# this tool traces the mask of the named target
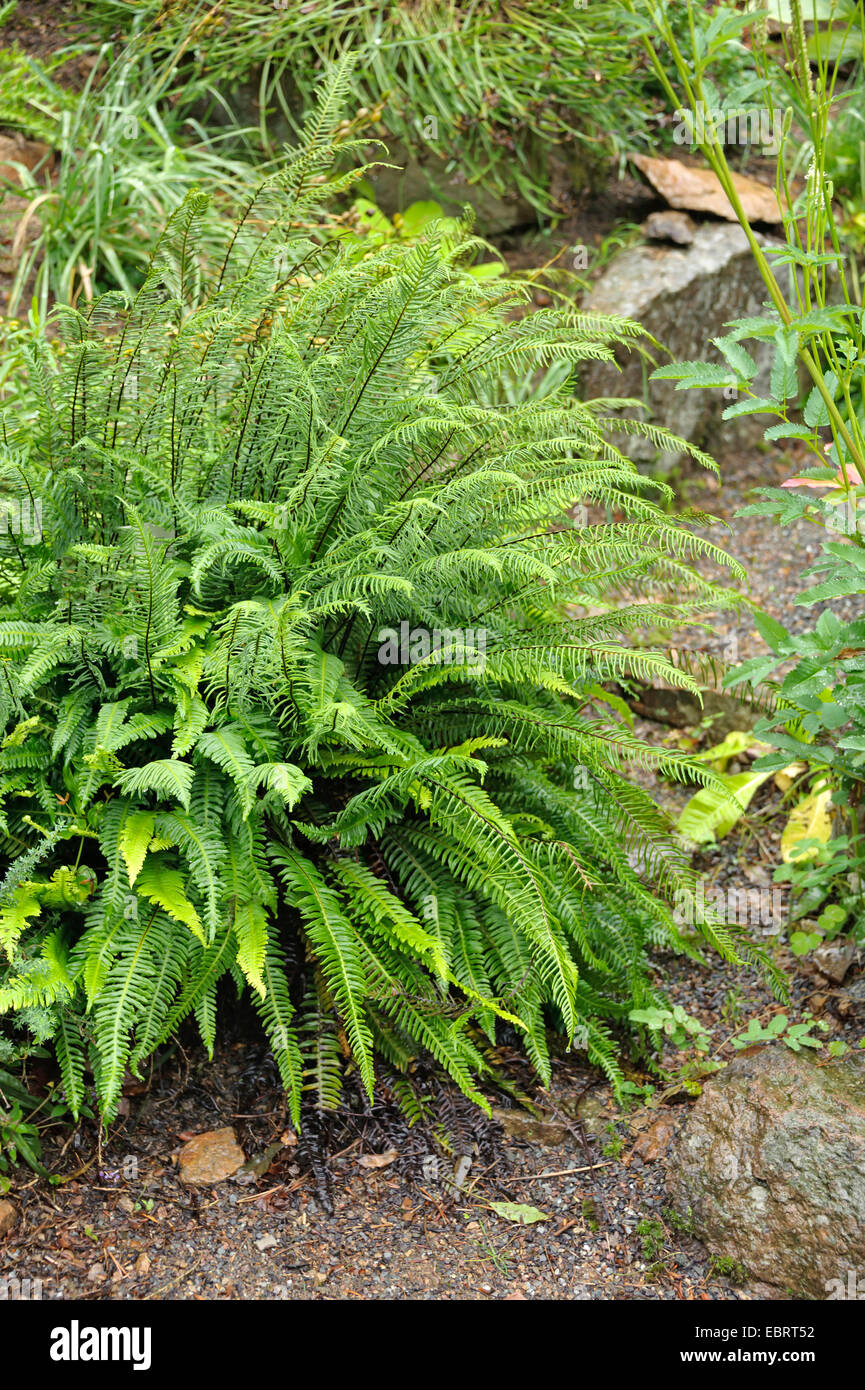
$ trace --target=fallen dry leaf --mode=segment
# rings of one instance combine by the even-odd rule
[[[807,770],[807,765],[803,762],[792,762],[775,774],[773,780],[777,788],[783,792],[787,791],[792,785],[795,779]]]
[[[657,1160],[663,1153],[676,1130],[676,1122],[670,1114],[661,1114],[647,1127],[640,1133],[632,1149],[632,1153],[638,1155],[645,1162],[651,1162]]]
[[[394,1162],[399,1155],[397,1150],[392,1149],[379,1154],[369,1154],[359,1157],[358,1162],[362,1168],[370,1170],[380,1169],[388,1166]]]

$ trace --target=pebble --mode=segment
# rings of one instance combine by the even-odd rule
[[[6,1200],[0,1200],[0,1237],[6,1236],[13,1230],[17,1223],[17,1213],[15,1208],[12,1203]]]
[[[228,1126],[221,1129],[201,1133],[185,1143],[179,1154],[180,1177],[186,1184],[207,1184],[219,1182],[231,1176],[241,1168],[245,1161],[245,1155],[237,1142],[234,1130]]]

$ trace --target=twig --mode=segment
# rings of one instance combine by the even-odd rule
[[[174,1279],[163,1285],[152,1294],[150,1298],[155,1299],[176,1287],[181,1281],[187,1277],[200,1265],[202,1257],[198,1256],[193,1263],[180,1272]]]
[[[508,1176],[507,1183],[539,1180],[594,1171],[607,1166],[613,1166],[617,1160],[607,1160],[581,1167],[572,1168],[550,1172],[528,1175]]]

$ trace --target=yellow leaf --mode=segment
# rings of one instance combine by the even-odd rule
[[[749,753],[765,754],[771,751],[770,746],[758,740],[750,730],[732,730],[722,742],[696,755],[697,760],[706,761],[718,772],[726,772],[727,765],[731,759]]]
[[[28,890],[27,885],[18,885],[12,898],[0,908],[0,944],[11,962],[13,955],[13,949],[18,939],[26,929],[28,919],[39,915],[42,910],[41,904]]]
[[[797,846],[806,839],[814,839],[824,843],[828,842],[832,834],[831,790],[823,785],[801,801],[792,811],[781,838],[781,854],[783,862],[800,862],[814,857],[818,851],[816,846],[812,845],[797,852]]]
[[[550,1219],[549,1215],[535,1207],[528,1205],[503,1201],[492,1201],[487,1204],[495,1213],[504,1219],[519,1225],[525,1225],[532,1224]]]
[[[234,920],[234,929],[238,944],[237,960],[248,982],[259,994],[263,999],[266,995],[266,989],[262,976],[262,971],[265,960],[267,940],[267,915],[261,904],[250,902],[236,908]]]
[[[796,761],[789,764],[785,767],[777,772],[774,777],[774,782],[776,786],[780,791],[785,792],[789,789],[795,779],[807,770],[807,765],[803,762]]]
[[[133,886],[143,865],[153,836],[155,821],[155,812],[143,810],[128,813],[125,819],[120,838],[120,850],[127,868],[130,887]]]
[[[704,787],[691,798],[681,812],[677,824],[677,831],[687,839],[699,844],[709,843],[726,835],[741,817],[759,787],[772,775],[768,772],[752,771],[733,775],[722,773],[717,775],[725,790],[714,787]]]

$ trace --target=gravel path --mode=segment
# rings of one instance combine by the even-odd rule
[[[671,1214],[663,1180],[663,1154],[689,1107],[684,1091],[662,1096],[657,1107],[617,1111],[606,1086],[574,1059],[556,1061],[551,1094],[539,1094],[518,1055],[500,1051],[502,1070],[546,1111],[541,1127],[522,1110],[496,1111],[501,1121],[488,1121],[453,1092],[439,1094],[454,1150],[449,1157],[422,1126],[409,1130],[384,1090],[373,1111],[355,1095],[320,1134],[312,1123],[299,1143],[287,1122],[280,1088],[267,1055],[251,1038],[235,1034],[210,1064],[200,1052],[177,1052],[147,1086],[130,1083],[122,1116],[98,1150],[96,1124],[85,1121],[60,1155],[60,1135],[49,1161],[58,1175],[85,1170],[56,1188],[24,1174],[13,1194],[19,1223],[0,1249],[0,1277],[41,1279],[43,1299],[545,1299],[736,1300],[750,1295],[714,1269],[712,1259]],[[711,1029],[721,1057],[733,1055],[724,1041],[756,1014],[767,1016],[778,1006],[754,976],[664,956],[657,960],[658,981]],[[211,1186],[186,1186],[180,1179],[176,1159],[191,1134],[231,1125],[258,1173],[246,1172]],[[822,1004],[833,1035],[852,1037],[860,1005],[837,989]],[[782,953],[793,977],[793,1012],[814,1003],[815,981]],[[549,1219],[517,1226],[491,1208],[493,1202],[528,1203]],[[638,1085],[652,1078],[634,1070]]]
[[[140,1101],[130,1101],[131,1118],[115,1128],[99,1162],[79,1178],[53,1191],[37,1182],[15,1195],[22,1219],[0,1255],[0,1274],[43,1279],[43,1298],[367,1299],[589,1298],[694,1299],[739,1297],[739,1291],[714,1273],[703,1249],[669,1221],[660,1162],[645,1162],[633,1147],[642,1134],[647,1153],[655,1152],[642,1108],[628,1120],[616,1114],[605,1086],[592,1088],[580,1108],[587,1143],[572,1117],[577,1098],[596,1078],[573,1064],[557,1066],[553,1102],[567,1123],[547,1122],[544,1144],[506,1134],[497,1123],[475,1124],[477,1138],[464,1146],[472,1162],[458,1191],[452,1187],[460,1156],[445,1157],[430,1136],[356,1112],[338,1117],[345,1131],[329,1159],[283,1144],[269,1171],[250,1186],[234,1178],[208,1188],[183,1186],[174,1166],[182,1135],[232,1124],[252,1156],[284,1132],[278,1089],[262,1075],[255,1106],[264,1113],[251,1123],[247,1081],[252,1045],[219,1054],[212,1066],[196,1057],[186,1078],[177,1064],[156,1081],[142,1111]],[[550,1218],[527,1226],[506,1221],[487,1204],[502,1201],[536,1206]],[[85,1160],[94,1153],[94,1127],[84,1126],[79,1153]],[[672,1110],[653,1118],[661,1141],[674,1127]],[[363,1168],[363,1158],[398,1154],[383,1168]],[[69,1152],[60,1171],[77,1166]]]
[[[749,581],[743,592],[794,634],[809,631],[824,608],[830,607],[843,622],[865,615],[865,602],[860,595],[808,606],[795,604],[806,583],[802,575],[819,557],[824,534],[819,526],[803,518],[780,529],[776,518],[759,516],[735,517],[741,507],[760,500],[753,490],[763,487],[777,487],[814,465],[813,457],[797,445],[783,450],[776,445],[768,453],[759,448],[750,453],[726,456],[721,465],[721,482],[702,470],[683,479],[676,489],[682,500],[709,513],[727,525],[698,528],[698,532],[720,546],[744,567]],[[720,614],[710,633],[698,636],[699,644],[720,653],[735,634],[738,661],[767,651],[745,608],[736,622],[735,615]],[[733,588],[728,568],[701,559],[697,568],[706,576]]]

